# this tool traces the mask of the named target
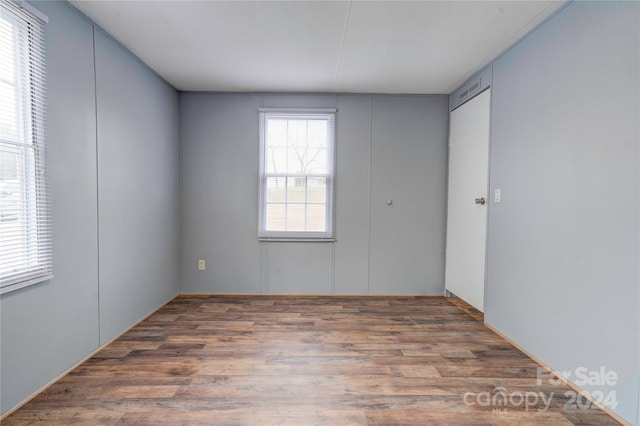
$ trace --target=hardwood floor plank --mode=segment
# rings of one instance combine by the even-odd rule
[[[136,399],[155,398],[172,398],[181,386],[175,385],[148,385],[150,384],[138,385],[129,383],[117,385],[111,383],[103,384],[101,383],[93,387],[89,387],[84,383],[73,386],[67,386],[62,389],[58,387],[50,391],[48,390],[40,394],[39,398],[60,401],[77,398],[88,399],[100,399],[104,398],[113,399],[125,399],[132,398]]]
[[[2,421],[4,425],[48,424],[53,425],[325,425],[602,425],[618,423],[599,409],[566,409],[568,386],[537,382],[538,364],[480,323],[483,315],[460,301],[434,297],[274,296],[203,295],[176,298]]]
[[[2,424],[10,424],[16,426],[47,425],[83,425],[112,426],[118,424],[123,414],[96,409],[89,412],[78,413],[71,415],[66,412],[47,411],[38,413],[24,412],[19,411],[11,415],[10,423],[3,421]]]

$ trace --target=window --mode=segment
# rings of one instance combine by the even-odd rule
[[[333,241],[335,237],[335,215],[334,204],[335,182],[335,109],[313,110],[294,110],[260,109],[260,192],[259,239],[264,240],[307,241]]]
[[[0,256],[0,293],[4,293],[52,278],[50,215],[45,165],[45,98],[44,17],[34,14],[30,7],[24,3],[2,1],[0,8]]]

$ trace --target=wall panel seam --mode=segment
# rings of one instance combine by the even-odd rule
[[[96,184],[96,252],[97,260],[96,264],[97,272],[97,327],[97,333],[98,347],[101,343],[101,303],[100,298],[101,292],[100,269],[100,202],[99,153],[99,129],[98,102],[98,87],[96,57],[96,27],[92,24],[92,42],[94,86],[94,103],[95,125],[95,162]]]
[[[372,180],[373,158],[373,96],[369,95],[369,121],[369,158],[368,181],[368,242],[367,265],[367,294],[370,294],[371,268],[371,246],[373,241],[372,234],[371,220],[372,216],[371,214],[372,206]]]

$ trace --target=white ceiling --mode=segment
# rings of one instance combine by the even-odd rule
[[[71,4],[90,18],[180,91],[269,91],[430,94],[449,93],[563,5],[564,1],[234,1],[153,1],[71,0]]]

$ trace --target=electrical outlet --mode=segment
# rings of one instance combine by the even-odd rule
[[[205,270],[206,265],[205,260],[199,260],[198,263],[198,270],[203,271]]]

